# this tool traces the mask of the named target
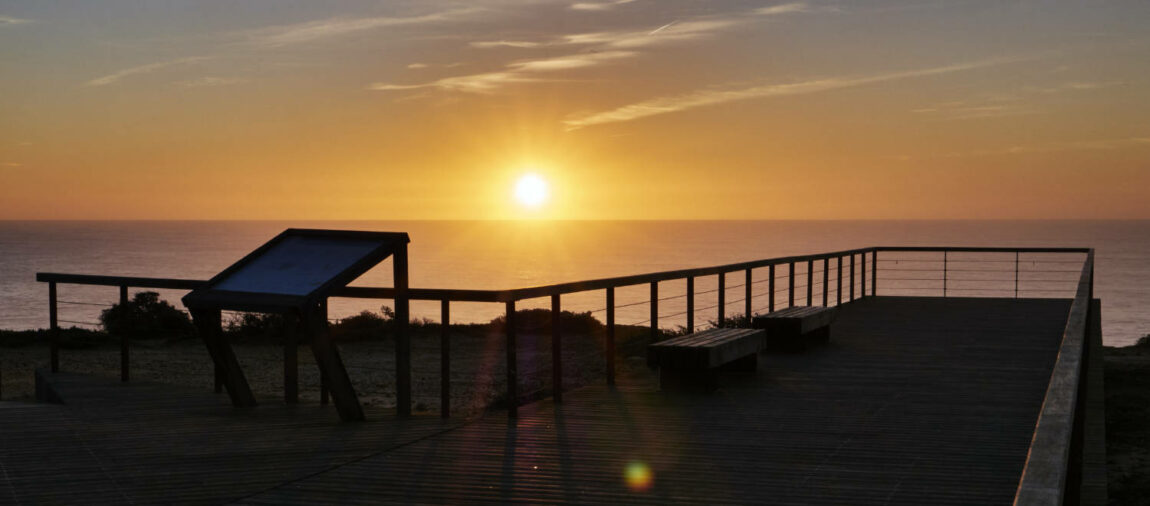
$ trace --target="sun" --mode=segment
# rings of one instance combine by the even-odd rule
[[[534,209],[540,207],[548,201],[549,197],[549,186],[546,180],[533,173],[529,173],[520,177],[515,184],[514,193],[515,200],[520,204],[525,207]]]

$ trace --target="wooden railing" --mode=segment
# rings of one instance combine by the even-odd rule
[[[952,253],[1014,253],[1016,262],[1014,294],[1018,295],[1018,253],[1086,253],[1091,250],[1080,248],[981,248],[959,247],[871,247],[825,253],[772,258],[714,266],[572,282],[506,290],[408,289],[409,300],[440,301],[441,341],[441,414],[450,417],[450,344],[448,336],[452,302],[504,303],[506,323],[505,346],[506,356],[507,399],[510,416],[516,416],[520,398],[515,317],[517,303],[529,299],[550,298],[552,353],[552,395],[561,403],[563,392],[562,335],[559,322],[563,295],[602,290],[606,301],[605,342],[606,382],[615,384],[616,324],[615,289],[649,284],[650,317],[648,323],[653,338],[660,333],[660,283],[682,280],[686,281],[686,329],[695,329],[695,282],[697,278],[715,275],[719,289],[715,323],[724,325],[728,274],[742,273],[744,277],[744,316],[756,312],[752,287],[755,269],[767,269],[768,290],[764,309],[770,313],[784,302],[777,297],[776,282],[783,279],[786,307],[804,303],[828,305],[850,302],[878,292],[880,254],[935,252],[943,255],[942,294],[947,295],[946,257]],[[119,286],[121,302],[126,302],[129,288],[192,290],[206,284],[201,280],[106,276],[52,273],[38,273],[36,279],[49,285],[49,324],[54,333],[58,331],[57,306],[57,284]],[[395,299],[395,289],[387,287],[346,287],[334,293],[336,297],[375,299]],[[121,339],[121,378],[126,382],[129,377],[129,352],[127,339]],[[59,350],[54,338],[51,344],[51,370],[59,371]],[[796,287],[796,266],[805,267],[805,285]],[[831,300],[831,265],[834,261],[835,295]],[[780,268],[786,270],[785,279],[775,276]],[[821,284],[821,297],[816,297],[815,286]],[[821,271],[821,282],[815,279],[816,270]],[[410,392],[396,396],[410,399]],[[898,293],[897,287],[891,287],[890,293]]]
[[[1041,284],[1058,280],[1025,278],[1023,274],[1072,272],[1060,269],[1020,269],[1021,265],[1039,260],[1022,260],[1021,254],[1086,254],[1079,273],[1073,299],[1056,364],[1045,397],[1015,501],[1017,505],[1059,504],[1073,484],[1072,463],[1081,449],[1082,401],[1078,398],[1083,384],[1088,326],[1092,314],[1094,250],[1084,248],[883,247],[874,247],[825,253],[774,258],[707,267],[572,282],[507,290],[408,289],[410,300],[440,301],[441,341],[441,415],[450,416],[450,348],[451,302],[504,303],[508,415],[515,417],[520,403],[515,316],[518,301],[549,297],[551,312],[552,397],[560,403],[563,396],[562,331],[559,323],[563,295],[602,290],[606,304],[605,341],[606,383],[615,384],[616,289],[649,284],[650,328],[653,337],[659,334],[660,283],[685,280],[687,329],[695,329],[695,279],[715,275],[718,286],[716,323],[724,325],[728,274],[743,273],[745,286],[744,315],[753,315],[753,270],[767,268],[767,311],[773,311],[784,302],[776,298],[776,271],[785,267],[785,301],[788,307],[800,303],[840,304],[878,293],[881,272],[884,280],[884,295],[917,290],[945,296],[972,289],[954,285],[962,281],[1000,283],[980,291],[1015,296],[1052,291]],[[57,286],[63,284],[118,286],[121,304],[127,302],[129,288],[192,290],[207,283],[201,280],[37,273],[37,281],[48,283],[50,329],[58,333]],[[338,297],[373,299],[394,299],[396,290],[386,287],[346,287],[333,294]],[[121,380],[129,380],[129,342],[121,338]],[[963,279],[956,272],[994,273],[999,279]],[[805,292],[796,292],[796,266],[805,266]],[[992,260],[954,260],[956,254],[995,254]],[[51,344],[51,371],[59,370],[59,352],[55,337]],[[990,269],[955,268],[961,261],[995,266]],[[899,254],[936,255],[926,259],[897,259]],[[835,297],[830,298],[832,260],[834,264]],[[1053,260],[1049,264],[1077,264],[1079,260]],[[924,287],[898,286],[912,281],[930,284]],[[817,297],[813,287],[821,283],[821,297]],[[898,278],[911,272],[924,277]],[[821,282],[815,279],[816,269],[821,271]],[[1038,287],[1024,287],[1024,283],[1035,283]],[[880,262],[893,265],[880,269]]]

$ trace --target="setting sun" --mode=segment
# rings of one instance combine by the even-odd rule
[[[530,208],[537,208],[546,203],[549,197],[549,190],[548,183],[538,175],[534,174],[526,174],[519,178],[515,186],[514,192],[515,200],[523,206]]]

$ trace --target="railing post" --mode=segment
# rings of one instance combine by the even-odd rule
[[[560,322],[561,310],[560,294],[552,294],[551,299],[552,367],[552,375],[553,395],[555,402],[562,402],[562,364],[561,341],[561,326]]]
[[[658,337],[658,282],[656,281],[650,283],[650,337],[653,343]]]
[[[450,418],[451,397],[450,392],[450,302],[447,298],[441,301],[441,333],[440,337],[441,351],[441,418]]]
[[[411,338],[408,328],[410,319],[408,287],[408,262],[406,245],[401,245],[394,253],[392,257],[393,269],[393,282],[395,290],[394,302],[395,306],[396,374],[396,387],[397,415],[401,417],[410,416],[412,405],[411,342]]]
[[[824,257],[822,269],[823,271],[823,280],[822,307],[828,307],[829,285],[829,257]]]
[[[867,260],[867,256],[865,251],[860,254],[860,289],[859,298],[865,298],[866,294],[866,282]]]
[[[725,285],[725,273],[721,272],[718,275],[718,291],[717,326],[720,328],[724,327],[725,293],[726,288]]]
[[[788,308],[794,306],[795,277],[795,262],[789,262],[788,277]]]
[[[122,333],[120,337],[121,367],[121,382],[129,382],[129,363],[130,355],[128,333]],[[128,302],[128,287],[123,285],[119,287],[119,303],[122,311],[126,310]]]
[[[1015,298],[1017,299],[1019,295],[1019,252],[1016,251],[1015,266]]]
[[[322,329],[326,332],[326,328],[329,324],[329,317],[328,302],[325,297],[319,304],[318,311],[318,316],[320,323]],[[321,370],[320,379],[320,401],[321,405],[327,405],[329,402],[329,397],[330,395],[326,378]]]
[[[877,296],[877,275],[878,249],[872,251],[871,293],[872,296]]]
[[[293,313],[285,316],[284,359],[283,369],[284,397],[285,404],[298,404],[298,345],[301,328],[305,321],[304,315],[297,315]],[[315,310],[311,308],[307,310]]]
[[[948,273],[947,271],[948,267],[947,263],[948,259],[948,252],[944,250],[943,267],[943,297],[946,297],[947,293],[947,283]]]
[[[614,287],[608,287],[606,290],[606,342],[607,364],[607,385],[615,385],[615,366],[616,352],[615,329],[615,300]]]
[[[688,333],[694,332],[695,329],[694,324],[694,277],[689,275],[686,279],[686,297],[687,325]]]
[[[517,373],[517,360],[516,356],[517,350],[515,324],[515,300],[506,302],[505,324],[506,322],[506,372],[508,413],[510,418],[517,418],[518,412]]]
[[[849,301],[853,301],[855,298],[855,254],[851,252],[850,256],[849,279],[850,283],[849,290]]]
[[[59,351],[58,342],[59,336],[57,301],[57,286],[55,282],[49,282],[49,308],[50,330],[50,368],[51,372],[55,373],[59,371]]]
[[[752,269],[745,269],[745,316],[747,320],[748,327],[751,321],[753,308],[752,307]]]
[[[813,259],[809,259],[807,265],[807,299],[806,304],[808,307],[813,305],[813,267],[814,263]]]
[[[775,312],[776,286],[776,265],[772,263],[769,266],[768,272],[769,280],[768,284],[769,292],[768,312]]]
[[[836,305],[842,305],[842,287],[843,257],[838,255],[836,265],[837,270],[836,275]]]
[[[225,373],[224,371],[215,360],[213,360],[214,392],[218,394],[223,392],[224,377]],[[207,323],[212,326],[212,332],[218,332],[218,328],[222,327],[222,311],[218,310],[208,310],[210,322]]]

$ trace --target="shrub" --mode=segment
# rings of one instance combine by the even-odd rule
[[[269,342],[282,343],[285,335],[285,322],[282,315],[276,314],[252,313],[235,313],[227,319],[224,326],[224,332],[232,341],[263,342]]]
[[[534,309],[519,310],[515,311],[516,331],[533,333],[548,332],[551,327],[551,313],[549,309],[538,308]],[[575,313],[568,311],[560,311],[560,326],[563,331],[578,334],[589,334],[601,331],[604,325],[593,317],[590,312]],[[502,315],[490,321],[488,325],[491,331],[502,332],[506,329],[506,316]]]
[[[116,304],[100,313],[100,323],[108,334],[124,336],[136,339],[162,338],[175,336],[182,337],[194,334],[194,328],[188,315],[160,298],[157,292],[137,292],[133,298],[125,304]]]
[[[1147,334],[1137,340],[1133,346],[1139,348],[1150,348],[1150,334]]]

